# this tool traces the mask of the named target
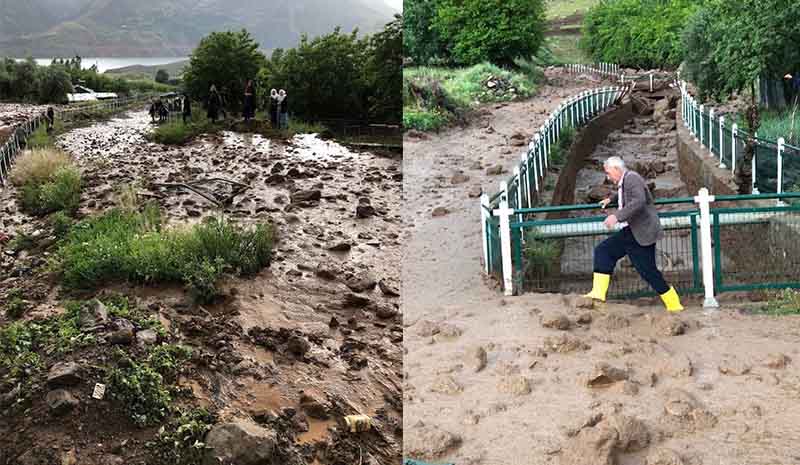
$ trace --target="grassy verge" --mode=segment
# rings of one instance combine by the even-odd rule
[[[766,305],[756,309],[756,313],[778,316],[787,315],[800,315],[800,290],[792,289],[785,289],[771,294]]]
[[[49,213],[62,211],[68,214],[73,214],[79,206],[82,180],[80,172],[74,162],[68,154],[53,148],[45,148],[28,151],[18,159],[11,173],[11,183],[17,187],[18,199],[23,210],[31,214],[41,216]],[[37,143],[48,143],[39,136]]]
[[[258,272],[270,263],[274,237],[271,225],[262,224],[250,229],[242,228],[222,218],[208,218],[203,222],[192,227],[174,228],[162,228],[161,214],[157,207],[147,205],[142,212],[118,208],[76,224],[70,230],[55,257],[54,268],[62,274],[64,286],[71,289],[93,289],[110,282],[129,281],[146,284],[164,282],[174,282],[186,284],[199,302],[209,302],[217,296],[217,283],[224,273],[246,275]]]
[[[777,141],[781,137],[785,138],[785,143],[796,146],[800,146],[800,107],[795,106],[778,110],[766,109],[762,109],[760,125],[758,132],[759,138]]]
[[[414,129],[426,131],[439,129],[449,123],[463,119],[468,111],[483,103],[504,102],[531,96],[535,93],[537,75],[529,72],[505,70],[491,64],[485,63],[466,68],[452,69],[448,68],[420,67],[403,69],[403,89],[404,107],[403,124],[406,129]]]

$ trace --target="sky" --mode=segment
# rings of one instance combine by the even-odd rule
[[[398,10],[402,11],[403,4],[403,0],[383,0],[384,2]]]

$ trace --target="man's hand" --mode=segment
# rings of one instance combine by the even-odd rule
[[[608,216],[604,222],[604,224],[608,229],[612,229],[617,223],[618,225],[618,220],[616,216],[612,214]]]
[[[610,202],[611,202],[610,198],[608,198],[601,200],[599,203],[601,207],[601,208],[605,209]]]

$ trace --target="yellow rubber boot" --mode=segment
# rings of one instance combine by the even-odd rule
[[[593,277],[593,287],[590,293],[583,295],[586,297],[605,302],[607,292],[610,282],[611,275],[607,274],[599,273],[594,272]]]
[[[660,296],[665,305],[667,311],[670,312],[676,313],[684,310],[684,307],[681,305],[679,296],[673,286],[665,293]]]

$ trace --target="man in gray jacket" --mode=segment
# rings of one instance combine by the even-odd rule
[[[637,173],[626,169],[623,159],[616,157],[609,157],[604,163],[604,168],[607,175],[618,187],[617,193],[599,203],[604,208],[611,202],[618,202],[618,211],[608,216],[604,222],[607,228],[612,229],[619,223],[623,228],[599,244],[594,251],[593,290],[585,296],[604,301],[613,271],[618,260],[627,255],[640,276],[660,295],[668,311],[677,312],[683,310],[678,294],[673,287],[667,285],[661,272],[657,269],[655,257],[655,244],[664,234],[654,205],[653,198],[643,178]]]

